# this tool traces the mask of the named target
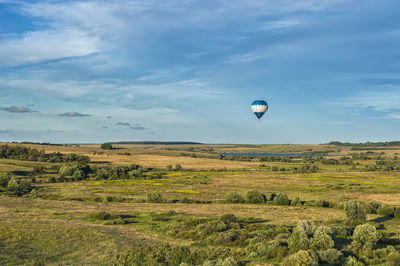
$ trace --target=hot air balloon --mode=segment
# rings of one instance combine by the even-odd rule
[[[252,103],[251,108],[253,112],[260,121],[261,118],[265,113],[268,109],[268,105],[266,101],[262,100],[257,100]]]

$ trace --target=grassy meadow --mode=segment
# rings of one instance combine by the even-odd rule
[[[99,145],[70,145],[66,146],[2,143],[11,147],[24,147],[41,151],[42,155],[36,160],[13,156],[0,158],[0,172],[7,181],[0,190],[0,265],[226,265],[311,265],[315,264],[338,265],[396,265],[400,260],[400,208],[400,162],[400,146],[355,148],[350,146],[322,145],[173,145],[117,144],[112,151],[101,149]],[[364,220],[356,224],[350,221],[345,206],[352,200],[364,205],[367,213]],[[287,153],[324,155],[324,157],[284,157],[224,156],[223,153]],[[314,237],[306,236],[310,244],[300,248],[294,244],[296,230],[306,222],[312,225]],[[356,225],[365,223],[373,226],[379,239],[356,242]],[[312,245],[318,228],[330,228],[329,234],[334,243],[328,248]],[[59,161],[39,158],[51,153],[59,153],[59,159],[72,154],[86,156],[90,159],[77,168],[78,161]],[[17,195],[9,183],[13,180],[28,181],[30,186]],[[253,201],[248,191],[255,191],[262,195],[261,201]],[[228,198],[234,194],[239,200]]]

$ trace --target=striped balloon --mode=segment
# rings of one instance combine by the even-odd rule
[[[261,118],[268,109],[268,105],[266,101],[262,100],[257,100],[252,103],[251,108],[252,110],[259,120],[261,119]]]

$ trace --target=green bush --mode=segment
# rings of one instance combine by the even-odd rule
[[[316,254],[312,251],[301,250],[296,253],[286,258],[285,259],[282,263],[282,265],[287,266],[294,266],[300,265],[298,266],[307,265],[317,265],[318,263],[318,258]]]
[[[400,218],[400,208],[398,207],[397,207],[394,212],[394,217],[396,218]]]
[[[227,224],[234,223],[238,222],[237,221],[237,219],[235,215],[233,214],[226,214],[222,216],[221,215],[220,220],[223,222]]]
[[[226,194],[224,198],[224,202],[229,203],[244,203],[245,201],[244,197],[240,194],[235,192],[231,192],[227,194]]]
[[[291,206],[302,206],[302,203],[299,197],[295,197],[291,202]]]
[[[6,188],[8,184],[8,183],[14,175],[12,173],[8,172],[5,172],[0,174],[0,187],[2,187]]]
[[[387,255],[386,260],[386,262],[388,266],[396,266],[400,265],[400,255],[398,251],[395,250],[391,252]]]
[[[382,205],[375,201],[370,202],[366,203],[366,207],[367,213],[373,214],[377,214],[377,212],[380,206]]]
[[[365,245],[366,243],[370,243],[374,246],[379,239],[379,235],[374,225],[368,224],[364,224],[362,225],[358,225],[355,229],[353,235],[353,241],[355,241],[361,244],[361,245]]]
[[[163,202],[163,200],[162,195],[157,192],[153,192],[148,194],[147,195],[147,202],[152,203],[159,203]]]
[[[364,263],[361,262],[357,260],[358,259],[352,256],[351,256],[347,258],[345,265],[348,266],[364,266]]]
[[[248,203],[253,203],[258,204],[265,203],[266,201],[266,196],[258,191],[256,190],[251,190],[246,193],[246,198]]]
[[[90,213],[88,216],[88,218],[95,220],[109,220],[121,218],[119,215],[116,215],[105,212],[93,212],[95,213]]]
[[[113,150],[114,148],[111,143],[105,143],[101,144],[100,148],[102,149],[109,150]]]
[[[317,251],[317,252],[319,259],[320,262],[328,264],[333,264],[333,263],[338,261],[343,255],[343,253],[336,249],[330,248],[331,249]]]
[[[306,233],[303,228],[295,228],[292,233],[288,241],[288,247],[291,251],[295,251],[304,250],[308,249],[309,244],[309,240]]]
[[[275,200],[273,200],[275,204],[280,205],[289,205],[290,203],[290,201],[287,195],[285,194],[287,193],[280,193],[273,199]]]
[[[355,201],[351,200],[353,201],[348,201],[345,205],[345,209],[347,218],[349,222],[350,223],[355,225],[357,224],[364,223],[366,220],[366,209],[364,205],[360,202]]]
[[[334,242],[330,234],[332,234],[331,229],[325,226],[320,226],[315,232],[313,238],[310,239],[310,248],[314,250],[325,250],[330,249],[334,247]]]
[[[380,215],[385,216],[392,217],[394,213],[394,208],[391,206],[387,205],[383,205],[379,207],[377,213]]]
[[[21,196],[30,192],[32,189],[31,185],[27,180],[23,179],[18,179],[14,177],[12,177],[8,182],[6,190],[8,195]]]
[[[348,230],[343,225],[339,224],[335,224],[333,225],[329,225],[329,227],[334,235],[337,236],[347,237],[348,235]]]

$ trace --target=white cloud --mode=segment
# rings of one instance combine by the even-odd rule
[[[0,41],[0,66],[15,66],[27,64],[38,63],[44,61],[68,57],[83,56],[98,52],[98,42],[97,38],[89,35],[85,32],[77,29],[65,29],[63,30],[49,30],[25,33],[21,36],[8,39],[4,41]]]

